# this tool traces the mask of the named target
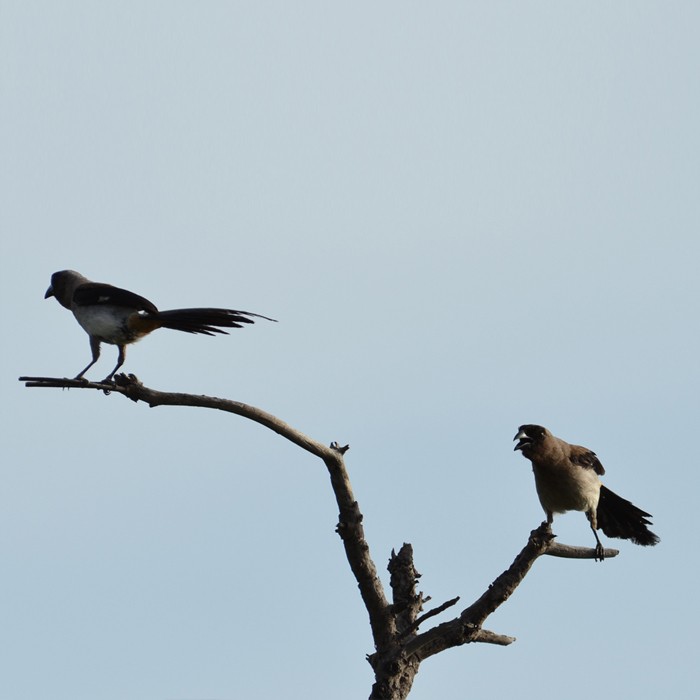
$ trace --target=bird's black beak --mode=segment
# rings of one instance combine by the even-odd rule
[[[514,447],[514,451],[521,450],[527,445],[530,444],[531,440],[528,436],[524,430],[520,430],[512,440],[519,440],[518,444]]]
[[[52,286],[49,286],[44,296],[44,299],[54,296],[54,290]]]

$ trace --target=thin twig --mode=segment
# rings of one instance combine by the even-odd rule
[[[427,612],[416,619],[411,626],[404,631],[401,635],[401,639],[417,629],[422,623],[431,618],[438,615],[448,608],[454,606],[460,599],[459,595],[454,598],[449,600],[437,607]]]

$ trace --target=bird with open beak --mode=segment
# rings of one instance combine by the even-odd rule
[[[539,425],[527,424],[519,427],[514,439],[518,441],[514,449],[531,461],[539,500],[546,514],[547,522],[551,525],[555,513],[562,513],[572,510],[585,512],[596,540],[596,559],[602,561],[604,557],[604,549],[596,531],[600,529],[609,537],[628,539],[637,544],[645,546],[658,544],[659,538],[647,528],[652,516],[616,494],[602,484],[599,477],[605,473],[603,466],[594,452],[587,448],[567,443]]]

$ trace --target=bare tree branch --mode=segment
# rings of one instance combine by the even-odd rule
[[[341,447],[334,443],[328,447],[312,439],[273,415],[244,403],[210,396],[158,391],[146,387],[133,375],[120,374],[114,377],[114,384],[95,383],[79,380],[39,377],[19,377],[29,387],[49,387],[90,389],[121,394],[136,402],[143,401],[151,407],[164,406],[185,406],[215,409],[235,414],[256,422],[272,430],[293,443],[323,460],[327,468],[340,513],[337,531],[343,542],[348,560],[369,615],[374,641],[377,648],[382,648],[390,643],[396,632],[394,619],[366,541],[362,524],[363,517],[355,500],[343,457],[349,446]]]
[[[390,645],[396,633],[396,625],[365,538],[362,523],[363,517],[358,504],[355,500],[344,462],[343,455],[344,448],[339,448],[333,443],[330,457],[323,457],[330,475],[331,483],[340,512],[337,531],[343,542],[349,563],[358,584],[359,590],[368,612],[374,641],[376,648],[383,648]]]
[[[314,440],[273,415],[245,403],[208,396],[155,391],[144,386],[132,375],[119,374],[113,384],[93,383],[87,381],[41,377],[19,377],[29,387],[50,387],[92,389],[108,393],[119,393],[136,402],[142,401],[153,407],[166,405],[200,407],[226,411],[259,423],[321,459],[326,466],[339,510],[338,533],[342,540],[349,563],[368,613],[376,651],[367,658],[376,673],[370,700],[402,700],[407,697],[422,661],[449,648],[472,642],[479,642],[507,646],[516,639],[483,629],[484,620],[512,595],[539,556],[546,554],[559,557],[592,559],[596,557],[596,549],[556,544],[550,526],[545,522],[531,532],[526,545],[506,571],[499,575],[479,598],[453,619],[418,634],[419,626],[458,603],[457,597],[420,616],[423,605],[430,598],[415,590],[420,575],[414,566],[412,546],[405,543],[397,553],[392,551],[388,567],[392,592],[392,605],[388,602],[364,535],[362,514],[354,495],[343,457],[350,447],[333,442],[328,446]],[[606,549],[605,558],[617,556],[618,550]]]
[[[393,550],[387,567],[390,574],[390,585],[392,589],[393,611],[396,622],[397,632],[401,635],[408,629],[412,627],[417,615],[422,608],[423,599],[421,593],[416,593],[416,585],[420,576],[413,563],[413,550],[411,545],[404,543],[397,555]]]
[[[474,642],[480,642],[503,646],[507,646],[516,641],[515,637],[497,634],[487,630],[481,629],[476,633],[471,641]]]
[[[557,543],[552,543],[551,547],[545,552],[545,555],[563,558],[582,559],[597,559],[598,555],[597,550],[594,548],[566,545]],[[604,559],[616,557],[619,553],[618,549],[604,548]]]
[[[439,625],[417,636],[406,644],[406,652],[423,660],[446,649],[473,641],[480,635],[481,627],[487,617],[509,598],[528,572],[538,557],[551,546],[553,536],[547,523],[543,523],[536,530],[532,531],[525,547],[516,557],[511,566],[493,581],[479,599],[461,613],[457,618]]]

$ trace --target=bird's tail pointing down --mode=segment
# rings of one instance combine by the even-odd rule
[[[609,537],[628,539],[637,544],[645,546],[654,545],[659,542],[659,537],[646,527],[652,523],[647,519],[653,517],[634,505],[629,501],[619,496],[604,486],[601,486],[600,497],[597,510],[597,525]]]

